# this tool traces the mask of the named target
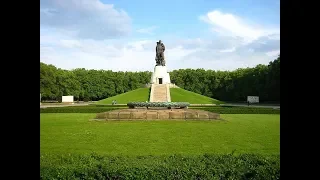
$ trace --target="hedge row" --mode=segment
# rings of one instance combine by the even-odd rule
[[[195,109],[199,109],[217,113],[224,114],[280,114],[280,110],[278,109],[267,108],[249,107],[243,107],[219,106],[216,106],[212,107],[191,107],[189,108]],[[115,106],[113,107],[105,106],[107,107],[85,106],[75,106],[73,107],[56,107],[40,108],[40,113],[99,113],[113,110],[121,108],[128,108],[126,107],[119,107]]]
[[[216,106],[212,107],[189,107],[193,109],[198,109],[208,111],[217,113],[222,114],[280,114],[280,109],[265,108],[255,107],[244,107],[226,106]]]
[[[126,103],[125,105],[121,105],[115,104],[116,105],[106,104],[91,104],[88,106],[97,107],[127,107]]]
[[[265,156],[249,154],[245,154],[237,156],[231,155],[213,155],[191,156],[151,156],[129,157],[111,157],[93,154],[89,155],[45,155],[40,157],[40,179],[98,179],[148,179],[152,180],[157,179],[228,179],[238,179],[273,180],[280,179],[280,155],[270,156]]]
[[[138,107],[167,107],[180,108],[184,108],[190,106],[190,103],[186,102],[130,102],[126,104],[128,105],[127,106],[131,108]]]
[[[102,107],[97,107],[83,106],[80,106],[76,107],[56,107],[40,108],[40,113],[99,113],[114,110],[120,108]]]

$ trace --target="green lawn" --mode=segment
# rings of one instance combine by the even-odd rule
[[[121,94],[111,97],[98,101],[97,104],[112,104],[112,101],[115,100],[116,100],[118,104],[126,104],[129,102],[136,101],[140,102],[144,102],[149,100],[149,92],[150,88],[141,88]]]
[[[171,101],[174,102],[188,102],[191,104],[219,104],[224,103],[220,101],[206,96],[189,91],[179,88],[170,88]]]
[[[154,121],[104,122],[88,121],[95,116],[95,114],[75,113],[40,113],[40,148],[41,154],[88,154],[94,152],[103,155],[127,155],[131,156],[146,155],[170,155],[174,154],[189,155],[200,155],[206,153],[230,153],[235,150],[235,154],[242,153],[258,153],[267,155],[280,153],[280,115],[244,114],[240,115],[236,114],[222,114],[221,117],[228,121]]]

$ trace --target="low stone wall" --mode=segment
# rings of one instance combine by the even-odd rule
[[[151,87],[150,92],[149,102],[153,102],[154,88],[154,84],[151,84],[151,85],[150,89]]]
[[[190,104],[190,106],[216,106],[216,104]]]
[[[171,99],[170,88],[169,84],[166,84],[166,90],[167,102],[171,102]]]
[[[164,109],[156,109],[158,110],[152,109],[124,109],[120,110],[116,110],[107,112],[99,113],[96,116],[95,120],[220,120],[220,114],[201,110],[183,109],[174,109],[170,110]]]
[[[60,104],[64,105],[68,105],[75,104],[74,102],[63,102]]]
[[[169,86],[169,88],[181,88],[176,85],[176,84],[170,83]]]

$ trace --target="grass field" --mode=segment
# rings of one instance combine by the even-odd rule
[[[280,115],[246,114],[239,115],[235,114],[222,114],[221,117],[227,121],[146,121],[124,122],[96,122],[88,120],[95,116],[95,113],[40,113],[40,150],[41,154],[87,154],[94,152],[103,155],[126,155],[130,156],[149,155],[170,155],[174,154],[189,155],[200,155],[206,153],[218,153],[225,154],[230,153],[235,150],[235,154],[240,153],[256,153],[265,155],[280,154]]]
[[[135,101],[142,102],[149,101],[149,92],[150,88],[141,88],[121,94],[111,97],[101,100],[95,103],[98,104],[112,104],[112,101],[115,100],[116,100],[118,104],[126,104],[129,102]]]
[[[221,104],[224,102],[205,96],[189,91],[179,88],[170,88],[171,101],[174,102],[188,102],[191,104]]]
[[[280,179],[280,114],[220,114],[225,121],[121,121],[105,122],[89,121],[89,119],[94,118],[97,113],[85,113],[101,108],[108,109],[108,107],[92,107],[67,107],[53,108],[51,112],[57,112],[57,109],[65,109],[64,112],[56,113],[44,112],[40,113],[40,179],[102,179],[194,179],[253,179],[257,180],[274,179]],[[258,107],[254,113],[268,113]],[[232,108],[225,113],[233,113],[237,111]]]

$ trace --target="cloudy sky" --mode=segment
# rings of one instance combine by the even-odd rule
[[[232,70],[243,67],[252,67],[258,64],[266,64],[275,59],[280,52],[280,7],[279,0],[164,0],[160,1],[140,0],[40,0],[40,61],[64,69],[84,68],[89,69],[101,69],[119,71],[152,71],[155,64],[155,48],[157,40],[162,40],[166,46],[165,55],[168,69],[200,68],[218,70]]]

